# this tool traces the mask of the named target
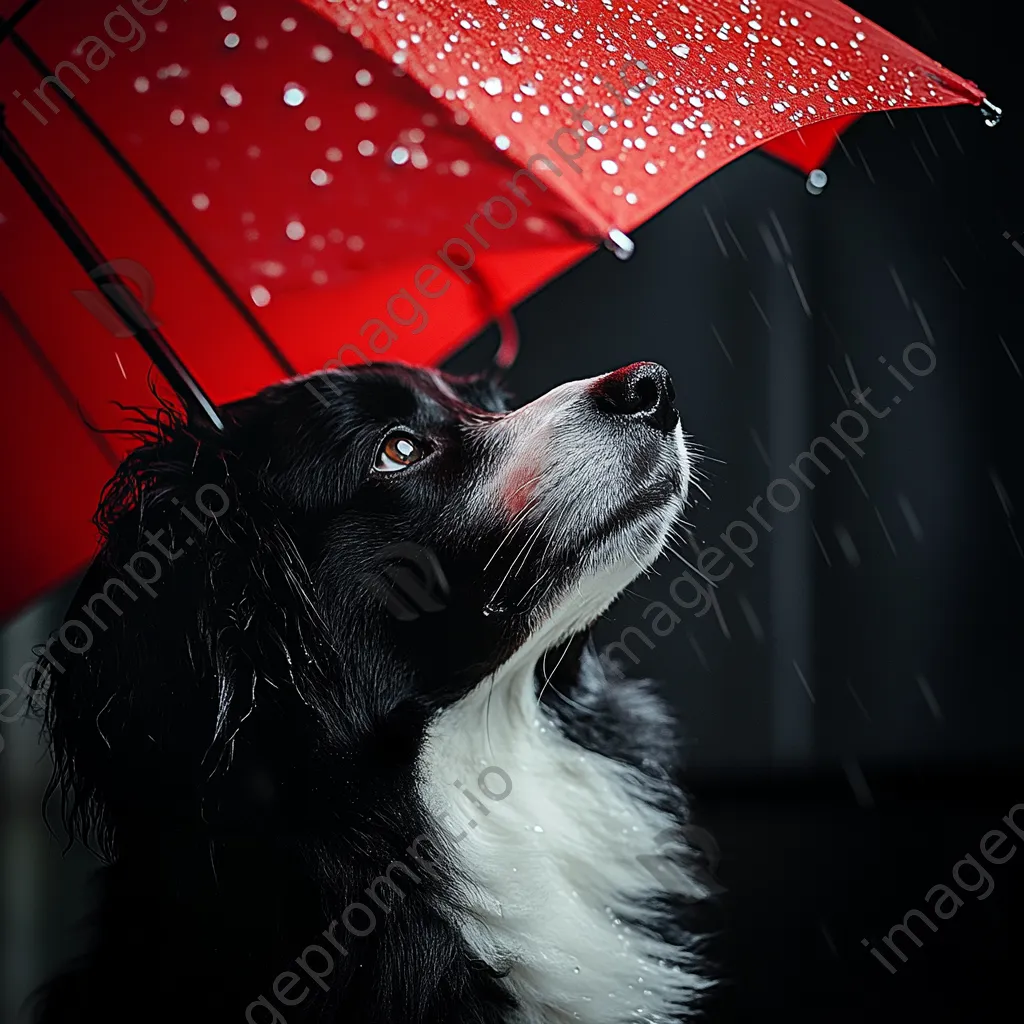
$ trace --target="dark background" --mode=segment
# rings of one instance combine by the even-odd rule
[[[862,457],[836,464],[791,513],[765,512],[774,528],[716,589],[720,616],[686,614],[669,636],[657,637],[640,615],[686,567],[667,557],[618,604],[598,630],[601,646],[636,624],[656,643],[631,642],[640,673],[660,680],[682,716],[695,820],[713,836],[721,855],[714,873],[726,891],[701,911],[724,981],[710,1007],[710,1021],[902,1021],[910,1014],[933,1021],[970,1022],[1021,1008],[1019,966],[1024,947],[1024,850],[999,867],[979,857],[981,838],[1024,797],[1024,704],[1019,653],[1024,486],[1019,417],[1024,386],[1024,257],[1003,234],[1024,240],[1024,102],[1017,31],[1003,22],[1013,8],[858,4],[863,13],[980,85],[1005,112],[1002,125],[988,129],[976,108],[871,116],[852,127],[826,166],[829,186],[813,197],[797,173],[758,154],[733,163],[635,233],[636,254],[627,264],[601,252],[519,307],[522,350],[509,384],[524,401],[559,383],[641,359],[660,360],[673,374],[686,429],[707,451],[705,490],[689,516],[699,545],[707,546],[769,486],[847,406],[854,379],[884,403],[898,392],[905,398],[884,420],[872,420]],[[65,857],[41,824],[38,804],[50,770],[30,724],[6,726],[0,764],[1,1013],[9,1020],[28,989],[77,948],[91,862],[77,851]],[[933,934],[919,923],[922,939],[892,976],[860,943],[875,944],[940,882],[956,890],[965,904]],[[3,634],[4,671],[13,675],[29,648],[62,620],[67,591],[9,623]],[[878,360],[897,364],[907,343],[933,343],[937,369],[904,394]],[[984,901],[956,886],[952,867],[969,852],[988,868],[995,888]],[[498,336],[489,331],[452,360],[454,370],[480,369],[493,353]]]

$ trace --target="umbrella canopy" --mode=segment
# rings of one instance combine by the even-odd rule
[[[842,128],[864,112],[983,102],[982,92],[841,4],[820,0],[793,8],[773,3],[528,3],[515,0],[470,11],[436,0],[259,0],[236,6],[187,4],[182,0],[133,0],[114,9],[100,0],[1,0],[0,93],[5,96],[11,170],[0,164],[0,348],[5,389],[3,474],[10,494],[0,543],[2,615],[79,569],[95,550],[92,514],[100,488],[129,442],[102,432],[122,425],[121,405],[153,405],[147,386],[151,355],[132,338],[156,329],[216,404],[236,399],[289,374],[379,358],[436,363],[493,318],[604,242],[624,258],[632,248],[627,233],[724,164],[759,146],[806,172],[821,165]],[[14,154],[23,156],[72,215],[98,267],[90,277],[14,174]],[[97,288],[116,274],[129,284],[146,315],[117,317]]]

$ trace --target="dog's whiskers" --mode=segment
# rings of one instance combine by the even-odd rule
[[[539,501],[539,497],[532,497],[515,516],[510,524],[509,528],[504,537],[483,567],[483,571],[486,571],[503,546],[511,537],[526,518],[528,514],[536,505]]]

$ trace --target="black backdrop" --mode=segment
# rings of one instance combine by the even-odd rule
[[[1019,39],[992,2],[963,12],[944,2],[924,7],[876,1],[858,6],[867,15],[981,85],[1007,112],[1000,127],[988,129],[974,108],[872,116],[853,127],[827,165],[829,184],[814,197],[794,171],[756,155],[731,165],[635,233],[636,255],[625,265],[602,251],[522,305],[517,314],[523,347],[509,384],[525,400],[560,382],[642,359],[661,360],[673,373],[687,430],[707,449],[708,494],[691,511],[695,538],[705,547],[746,510],[837,419],[856,384],[904,400],[871,426],[861,456],[835,461],[791,513],[769,512],[749,567],[740,563],[715,590],[720,613],[684,613],[670,634],[658,637],[641,615],[686,567],[668,557],[615,608],[598,636],[607,645],[630,626],[644,627],[654,647],[632,640],[637,672],[660,680],[683,718],[696,817],[721,850],[715,873],[726,891],[701,911],[724,980],[709,1009],[711,1021],[865,1022],[922,1019],[970,1024],[1003,1009],[1019,1015],[1018,963],[1024,950],[1024,851],[997,867],[978,854],[982,839],[1024,795],[1020,629],[1024,487],[1017,416],[1024,390],[1024,255],[1007,240],[1024,236]],[[76,948],[91,864],[79,854],[63,859],[40,825],[37,802],[48,771],[33,740],[9,729],[3,758],[0,913],[3,921],[2,1012],[9,1017],[27,990]],[[943,882],[965,902],[934,934],[918,923],[922,947],[901,941],[909,956],[893,975],[866,950]],[[41,606],[3,635],[5,665],[15,666],[61,617],[66,593]],[[934,346],[935,369],[905,393],[883,365],[919,341]],[[496,334],[488,331],[451,362],[459,370],[481,368],[495,350]],[[992,874],[992,892],[980,901],[969,868],[954,882],[953,866],[969,852]]]

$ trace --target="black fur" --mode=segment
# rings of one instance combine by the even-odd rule
[[[457,531],[441,515],[489,456],[464,442],[458,424],[501,414],[506,398],[486,379],[454,380],[440,390],[433,374],[404,367],[373,367],[280,385],[224,409],[224,433],[184,422],[169,406],[139,425],[138,444],[109,483],[96,516],[104,541],[67,614],[89,628],[93,641],[78,655],[51,641],[39,665],[47,672],[45,717],[67,829],[105,859],[90,954],[37,994],[36,1021],[179,1022],[357,1021],[361,1024],[505,1024],[513,1007],[498,973],[475,959],[443,911],[458,898],[439,865],[449,841],[419,803],[414,764],[428,719],[496,668],[526,637],[526,611],[483,617],[487,594],[508,563],[483,564],[501,540],[501,523],[469,511]],[[601,682],[596,665],[580,676],[586,638],[582,636],[551,682],[584,710],[561,717],[579,741],[658,775],[652,764],[670,764],[674,742],[659,703],[644,711]],[[437,553],[446,574],[444,609],[407,620],[385,613],[374,558],[385,546],[410,541]],[[332,947],[324,931],[396,859],[413,866],[408,847],[421,836],[419,880],[366,938],[338,937],[345,954]],[[383,436],[398,425],[432,439],[431,465],[404,471],[400,481],[368,472]],[[309,995],[289,1009],[271,986],[312,943],[333,951],[335,967],[322,989],[303,977],[289,992]],[[161,567],[150,594],[124,566],[141,550]],[[207,508],[223,509],[214,517],[196,509],[200,487]],[[143,557],[134,569],[156,572]]]

